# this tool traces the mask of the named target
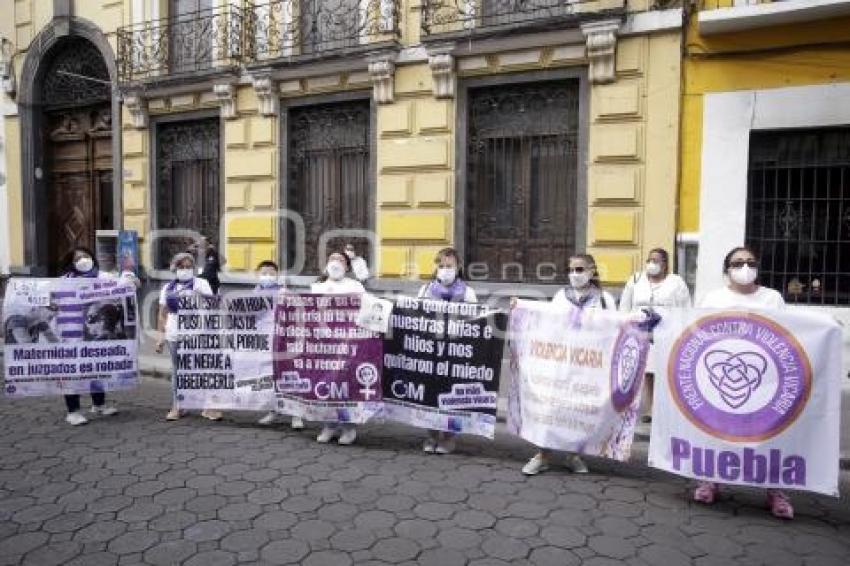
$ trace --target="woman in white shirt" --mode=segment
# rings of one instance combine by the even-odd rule
[[[329,255],[324,274],[311,287],[311,293],[322,294],[361,294],[365,292],[363,285],[357,280],[347,276],[351,269],[351,263],[348,257],[342,252],[336,252]],[[356,439],[356,425],[351,423],[337,423],[329,422],[323,424],[323,429],[317,437],[317,443],[329,443],[339,433],[338,444],[343,445],[349,445],[354,443]]]
[[[177,315],[180,297],[196,294],[212,298],[214,294],[207,280],[195,276],[195,261],[193,255],[188,253],[178,253],[172,258],[170,269],[175,275],[174,279],[163,287],[160,293],[159,304],[158,326],[160,337],[156,345],[156,352],[161,354],[167,342],[171,356],[172,364],[172,390],[173,394],[172,407],[165,419],[171,421],[179,419],[182,415],[178,407],[176,395],[177,385],[177,365],[179,353],[179,341],[181,337],[178,327],[178,319]],[[204,410],[200,415],[211,420],[220,420],[222,415],[220,411]]]
[[[665,308],[686,308],[691,306],[691,299],[688,287],[680,276],[670,273],[669,255],[667,251],[661,248],[655,248],[649,252],[644,271],[634,274],[627,282],[621,296],[619,308],[621,312],[638,314],[645,309],[661,311]],[[647,408],[647,414],[641,419],[645,422],[651,422],[652,402],[654,391],[654,357],[651,351],[647,361],[643,396],[644,404]]]
[[[782,295],[774,289],[760,286],[756,283],[758,272],[758,261],[756,255],[747,247],[735,247],[727,254],[724,260],[723,270],[727,278],[727,285],[709,292],[702,300],[699,306],[703,308],[776,310],[783,309],[785,304]],[[767,490],[768,503],[774,516],[787,519],[793,518],[794,510],[787,496],[781,490]],[[703,481],[698,484],[693,496],[695,501],[709,504],[713,503],[719,490],[718,484]]]
[[[566,305],[570,304],[582,309],[589,308],[593,309],[616,310],[616,302],[612,295],[602,289],[594,257],[588,254],[577,254],[569,257],[568,274],[570,284],[556,292],[552,300],[552,304]],[[526,475],[535,475],[548,469],[552,456],[552,450],[539,448],[537,453],[522,469],[522,473]],[[585,463],[578,454],[574,453],[568,456],[568,467],[575,473],[587,473],[588,469]]]

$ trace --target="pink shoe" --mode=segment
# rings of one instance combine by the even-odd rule
[[[714,503],[717,494],[719,490],[717,484],[709,482],[700,482],[694,492],[693,497],[694,501],[710,505]]]
[[[768,490],[767,495],[767,501],[770,508],[771,512],[775,517],[789,520],[794,518],[794,510],[790,501],[782,491],[776,490]]]

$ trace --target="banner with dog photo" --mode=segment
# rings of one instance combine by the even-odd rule
[[[629,458],[640,402],[640,394],[649,348],[649,336],[632,322],[630,317],[613,312],[531,301],[519,301],[511,313],[509,329],[510,384],[507,429],[539,447],[599,456],[623,461]]]
[[[62,395],[132,389],[138,384],[137,338],[138,334],[136,287],[121,279],[67,278],[13,278],[8,284],[3,305],[2,324],[5,339],[4,350],[4,391],[10,397]]]
[[[811,311],[791,309],[782,311],[726,311],[692,310],[666,316],[654,334],[660,358],[655,391],[649,465],[686,477],[718,483],[811,491],[838,496],[842,329],[831,317]]]

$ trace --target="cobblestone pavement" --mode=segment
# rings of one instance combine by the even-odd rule
[[[294,433],[282,424],[267,429],[253,424],[254,416],[240,413],[215,424],[193,415],[173,424],[163,421],[170,391],[165,381],[146,379],[139,391],[114,396],[123,410],[119,416],[100,418],[81,428],[64,425],[61,399],[1,400],[0,410],[0,564],[75,565],[136,564],[210,566],[251,563],[327,566],[354,564],[488,565],[515,564],[602,566],[606,564],[693,565],[764,564],[847,565],[850,561],[850,501],[795,494],[798,518],[790,524],[773,519],[764,509],[762,493],[729,489],[721,502],[710,508],[689,503],[687,482],[640,466],[591,460],[591,475],[576,476],[559,469],[530,479],[518,471],[532,450],[525,444],[504,434],[494,442],[464,438],[453,456],[426,456],[418,450],[421,433],[405,427],[386,425],[365,426],[356,446],[316,445],[314,428]]]

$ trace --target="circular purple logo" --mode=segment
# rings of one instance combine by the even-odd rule
[[[809,399],[812,379],[811,364],[803,348],[789,331],[766,317],[750,313],[725,312],[701,317],[684,331],[672,348],[668,365],[668,382],[671,394],[682,413],[696,426],[710,435],[732,441],[761,441],[777,435],[795,421]]]
[[[621,331],[614,345],[610,373],[611,397],[613,406],[617,412],[622,412],[631,406],[642,384],[642,377],[645,371],[649,345],[647,337],[629,326]]]

